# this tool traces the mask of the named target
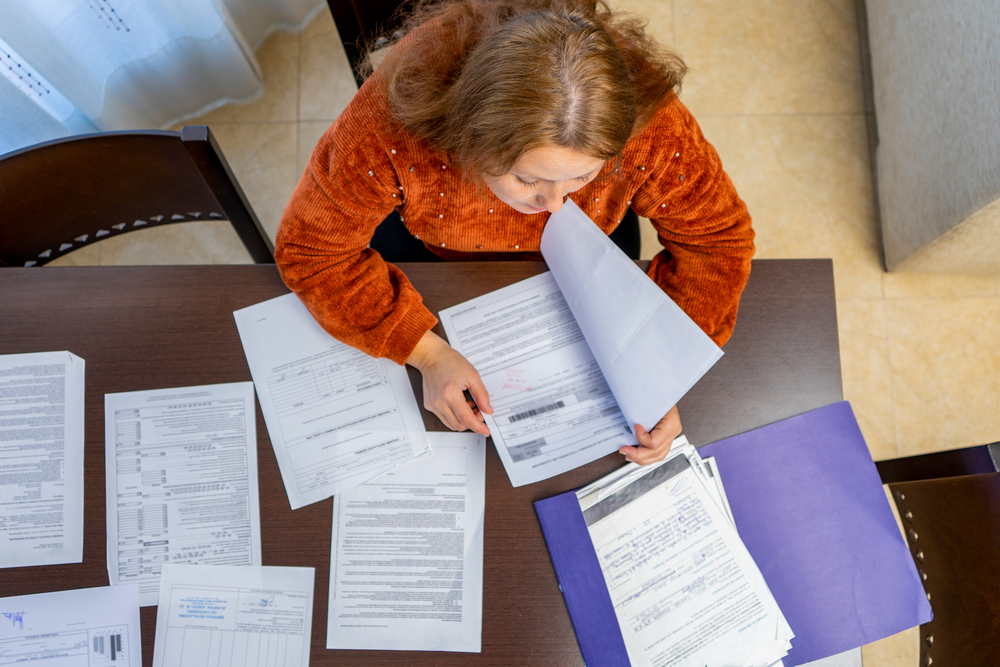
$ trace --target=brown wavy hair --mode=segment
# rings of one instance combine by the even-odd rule
[[[630,137],[640,132],[659,106],[675,98],[687,68],[678,56],[659,47],[644,34],[644,22],[632,17],[615,15],[601,0],[419,0],[399,32],[373,43],[373,49],[394,45],[379,66],[393,112],[399,122],[469,172],[497,176],[507,173],[524,152],[544,145],[569,148],[605,161],[619,154]]]

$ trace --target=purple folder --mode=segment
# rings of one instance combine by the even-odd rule
[[[570,491],[551,498],[535,502],[534,504],[565,602],[587,667],[629,667],[630,663],[608,589],[575,491]]]
[[[715,456],[740,535],[756,562],[796,636],[783,665],[790,667],[837,654],[926,622],[933,616],[911,556],[897,528],[875,467],[849,404],[841,402],[699,448],[702,457]],[[609,596],[574,492],[534,503],[585,660],[590,667],[629,664]]]

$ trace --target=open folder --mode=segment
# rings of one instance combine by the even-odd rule
[[[791,667],[847,651],[931,620],[932,613],[912,558],[896,524],[876,470],[848,402],[841,402],[699,448],[701,457],[714,457],[740,535],[795,635],[783,667]],[[534,503],[585,661],[592,667],[629,664],[612,604],[576,493],[572,491]]]
[[[546,222],[540,247],[550,271],[441,311],[440,316],[450,344],[473,364],[487,388],[494,413],[484,418],[513,486],[536,482],[593,461],[626,445],[636,445],[632,429],[637,423],[649,431],[723,354],[717,345],[641,270],[570,200]]]

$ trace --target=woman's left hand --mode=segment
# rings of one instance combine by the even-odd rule
[[[648,433],[639,423],[634,426],[634,431],[638,446],[625,446],[619,449],[619,453],[623,454],[628,461],[646,465],[663,460],[670,450],[673,440],[681,434],[682,428],[677,407],[673,406],[667,413]]]

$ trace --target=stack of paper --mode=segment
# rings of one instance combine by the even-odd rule
[[[779,664],[790,648],[793,633],[757,567],[737,532],[712,460],[703,461],[684,437],[675,441],[670,456],[662,462],[645,468],[632,463],[575,493],[618,624],[628,660],[633,667],[650,666],[701,667],[705,665],[735,665],[761,667]],[[554,539],[547,527],[543,509],[539,511],[562,585],[563,580]],[[567,601],[579,638],[581,632],[569,593]],[[608,664],[588,657],[588,664]]]

